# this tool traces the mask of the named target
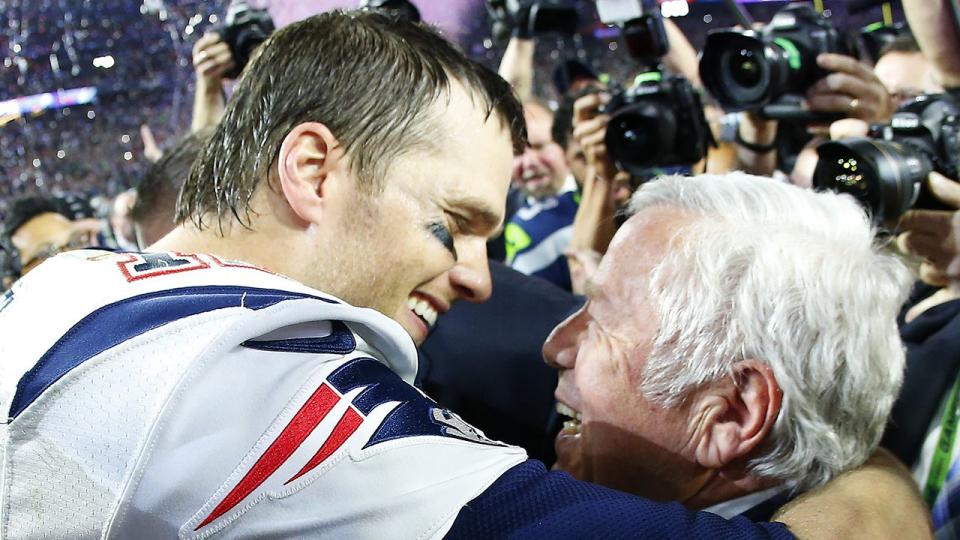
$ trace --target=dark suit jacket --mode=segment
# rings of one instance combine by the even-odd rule
[[[544,363],[541,351],[543,343],[552,329],[582,304],[582,299],[544,280],[522,274],[492,260],[490,266],[493,288],[492,297],[484,304],[458,303],[439,319],[438,324],[421,348],[418,386],[441,405],[459,414],[491,438],[524,447],[532,457],[548,464],[554,463],[553,437],[556,431],[549,424],[554,414],[554,392],[557,380],[556,372]]]
[[[931,308],[909,323],[903,321],[906,311],[936,291],[933,287],[918,284],[902,312],[899,320],[901,337],[905,345],[907,366],[903,385],[899,396],[893,408],[881,445],[887,448],[908,466],[912,466],[918,458],[930,424],[944,396],[949,390],[960,372],[960,300],[953,300]]]

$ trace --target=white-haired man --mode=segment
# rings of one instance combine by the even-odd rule
[[[555,441],[559,466],[577,477],[660,500],[672,500],[727,516],[737,515],[781,493],[808,489],[864,462],[876,447],[902,378],[904,355],[895,319],[908,290],[910,277],[903,263],[876,246],[867,218],[852,199],[832,193],[817,193],[736,172],[727,176],[669,177],[644,185],[631,200],[632,216],[618,233],[589,286],[587,305],[555,329],[544,348],[545,358],[561,372],[556,395],[561,413],[571,417]]]

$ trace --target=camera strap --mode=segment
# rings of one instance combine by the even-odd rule
[[[941,429],[923,492],[924,499],[931,508],[941,490],[950,469],[958,424],[960,420],[960,404],[958,398],[960,391],[960,376],[958,376],[951,390],[941,421]]]

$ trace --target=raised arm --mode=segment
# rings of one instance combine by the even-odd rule
[[[223,76],[234,67],[234,62],[227,44],[223,42],[217,33],[208,33],[199,39],[193,49],[192,58],[196,76],[196,81],[193,110],[191,125],[191,131],[196,132],[208,127],[215,126],[223,115],[225,108],[225,99],[222,86]]]
[[[528,100],[533,96],[535,43],[532,37],[519,37],[513,36],[509,41],[498,70],[499,75],[505,79],[513,88],[521,102]]]

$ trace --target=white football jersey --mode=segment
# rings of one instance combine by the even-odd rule
[[[0,538],[186,538],[229,537],[432,538],[444,535],[463,506],[489,487],[502,473],[527,459],[524,450],[492,441],[449,411],[440,408],[412,386],[418,362],[415,347],[400,325],[373,310],[357,308],[291,280],[248,265],[205,255],[171,253],[139,254],[86,250],[61,254],[40,265],[0,299],[0,448]]]

